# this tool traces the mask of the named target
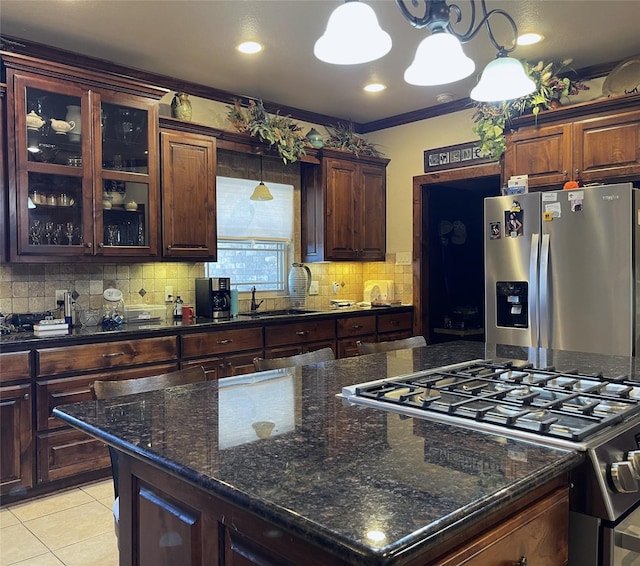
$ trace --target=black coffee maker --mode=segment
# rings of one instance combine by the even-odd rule
[[[212,319],[226,319],[230,318],[231,303],[230,290],[230,278],[196,278],[195,293],[195,313],[196,317],[204,317]]]

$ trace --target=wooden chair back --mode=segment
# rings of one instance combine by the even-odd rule
[[[328,347],[317,350],[287,357],[274,358],[268,359],[256,357],[253,361],[256,371],[261,371],[307,365],[320,362],[334,360],[335,356],[333,349]]]
[[[403,339],[373,343],[364,342],[358,341],[357,344],[359,355],[391,351],[396,350],[426,346],[426,339],[422,336],[418,335]]]
[[[168,387],[200,382],[206,381],[206,375],[202,366],[195,366],[159,375],[134,379],[120,380],[96,380],[91,385],[92,394],[94,399],[108,399],[119,396],[152,391]]]

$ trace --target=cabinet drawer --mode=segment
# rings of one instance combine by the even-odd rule
[[[272,326],[265,328],[265,347],[269,347],[286,345],[290,345],[327,340],[333,340],[335,337],[335,327],[334,320],[326,320],[324,321],[292,323]]]
[[[164,337],[136,340],[83,345],[37,350],[38,369],[37,373],[38,377],[91,370],[98,370],[149,363],[159,361],[177,360],[177,342],[175,337]]]
[[[131,379],[162,374],[177,370],[177,363],[172,363],[128,370],[120,370],[115,373],[93,373],[89,375],[75,377],[57,378],[38,381],[36,385],[36,418],[38,431],[62,427],[67,425],[50,414],[55,406],[77,402],[88,401],[92,399],[90,384],[96,380]]]
[[[182,355],[186,358],[223,353],[258,349],[262,348],[262,327],[256,327],[254,328],[249,328],[192,334],[182,336]]]
[[[0,355],[0,367],[2,371],[0,373],[0,382],[29,378],[31,373],[30,351],[21,351],[23,352],[5,353]]]
[[[400,330],[412,330],[413,317],[411,312],[404,312],[402,313],[393,313],[378,315],[378,333],[393,332]]]
[[[37,441],[38,463],[38,483],[42,483],[70,477],[80,473],[110,468],[110,460],[107,447],[103,442],[79,431],[73,430],[62,430],[38,435]]]
[[[434,563],[440,566],[475,566],[505,564],[516,564],[524,557],[539,566],[552,566],[568,563],[568,530],[569,504],[568,489],[561,489],[538,501],[525,510],[506,520],[494,528],[465,544],[463,548]]]
[[[337,320],[337,334],[338,338],[371,334],[375,334],[376,330],[376,318],[375,314],[370,316],[366,316],[342,318]]]

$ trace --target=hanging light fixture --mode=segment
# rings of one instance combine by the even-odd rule
[[[462,21],[462,12],[456,4],[447,5],[446,0],[411,0],[412,9],[408,8],[406,0],[394,0],[407,22],[418,29],[429,28],[431,34],[420,43],[413,62],[405,71],[404,78],[408,83],[421,86],[446,84],[460,80],[472,74],[476,64],[464,54],[461,44],[468,42],[477,35],[481,28],[485,28],[491,42],[498,52],[498,59],[489,63],[483,72],[479,91],[473,90],[470,96],[491,96],[493,101],[507,100],[527,95],[536,90],[533,81],[522,81],[526,74],[520,62],[507,56],[515,49],[518,33],[515,21],[504,9],[487,10],[485,0],[469,0],[470,10],[470,24],[463,34],[452,27]],[[336,64],[349,64],[372,61],[386,54],[391,46],[390,38],[386,49],[379,52],[371,47],[372,38],[388,35],[380,27],[372,9],[367,7],[368,17],[360,16],[360,0],[346,0],[331,15],[325,34],[316,42],[314,52],[319,59]],[[490,18],[500,15],[506,20],[514,32],[510,48],[497,42],[491,26]],[[412,12],[421,5],[425,6],[422,16],[417,16]],[[335,46],[334,54],[330,57],[324,54],[329,51],[329,41]],[[357,36],[353,49],[347,38]],[[494,71],[497,66],[501,69],[499,79]],[[476,15],[479,11],[479,20],[476,26]],[[322,41],[322,50],[318,48]],[[480,10],[476,9],[479,2]],[[366,51],[368,56],[361,52]]]
[[[363,63],[372,61],[382,57],[390,51],[392,44],[391,37],[379,25],[375,12],[371,7],[356,0],[346,0],[344,4],[335,9],[329,19],[325,32],[316,42],[314,48],[314,53],[317,58],[328,63],[346,65]]]
[[[266,201],[273,200],[273,196],[263,181],[263,158],[260,154],[260,182],[255,188],[251,196],[250,195],[250,200],[257,201]]]

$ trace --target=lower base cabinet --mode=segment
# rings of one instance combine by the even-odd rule
[[[179,564],[183,566],[197,566],[207,564],[249,565],[302,564],[310,566],[346,565],[348,562],[238,507],[124,454],[120,459],[120,533],[119,546],[121,566],[143,566],[149,564]],[[409,566],[455,566],[462,565],[485,566],[531,564],[538,566],[562,566],[568,562],[569,487],[555,480],[539,497],[519,506],[517,501],[512,504],[513,512],[505,511],[502,521],[498,516],[489,529],[479,533],[452,550],[455,541],[440,545],[435,556],[433,548],[405,563]]]
[[[19,496],[33,486],[34,450],[33,446],[32,417],[32,385],[30,383],[0,387],[0,451],[0,495]]]

